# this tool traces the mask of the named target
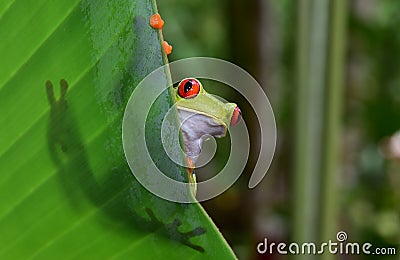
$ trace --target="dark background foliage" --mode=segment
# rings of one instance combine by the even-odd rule
[[[211,83],[207,85],[209,90],[237,103],[244,108],[244,117],[252,132],[252,156],[246,172],[234,186],[221,196],[203,204],[206,208],[238,255],[244,257],[256,258],[255,245],[265,237],[273,241],[292,241],[297,238],[307,238],[320,241],[328,237],[334,239],[338,231],[345,230],[351,241],[368,241],[378,246],[397,247],[400,240],[400,194],[398,188],[400,184],[399,147],[399,137],[394,136],[400,129],[400,2],[395,0],[365,0],[349,1],[342,7],[335,7],[334,1],[256,1],[169,0],[159,2],[159,10],[165,21],[164,36],[175,48],[169,57],[170,61],[193,56],[211,56],[226,59],[246,69],[261,83],[273,106],[278,126],[277,151],[271,169],[261,185],[254,190],[248,190],[246,184],[257,153],[257,123],[252,111],[238,95],[227,90],[222,91]],[[224,164],[224,147],[230,143],[221,139],[215,164],[200,171],[200,175],[215,172]],[[309,182],[302,183],[307,174],[303,172],[299,161],[304,160],[317,167]],[[318,119],[309,121],[317,128],[304,128],[301,122],[308,117],[303,113],[310,113]],[[308,197],[302,193],[302,185],[314,191],[314,197]],[[300,94],[314,81],[320,79],[319,83],[305,95]],[[310,64],[309,76],[304,75],[301,64]],[[336,54],[343,55],[343,63],[334,63]],[[343,32],[337,36],[335,24],[342,24]],[[299,110],[299,105],[311,103],[309,110]],[[322,61],[322,67],[313,67],[313,60]],[[311,222],[301,217],[310,210]],[[301,22],[304,12],[309,14],[305,23]],[[311,152],[317,156],[300,157]],[[310,235],[303,234],[307,227]],[[324,214],[333,216],[324,219]],[[311,139],[306,136],[314,132]],[[322,34],[323,40],[317,41]]]

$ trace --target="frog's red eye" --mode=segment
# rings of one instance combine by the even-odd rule
[[[178,86],[178,94],[183,98],[193,98],[199,94],[200,90],[200,82],[197,80],[193,78],[188,78],[190,79],[185,79],[180,82]]]

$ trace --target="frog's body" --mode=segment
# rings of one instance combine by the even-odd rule
[[[240,120],[241,114],[240,110],[236,104],[232,103],[225,103],[205,91],[202,85],[197,79],[192,78],[188,78],[181,81],[174,89],[176,96],[176,104],[179,120],[181,124],[181,128],[183,140],[188,161],[194,165],[201,151],[202,142],[211,136],[216,137],[225,137],[228,126],[237,124]],[[196,179],[192,167],[189,166],[189,180],[194,184]]]

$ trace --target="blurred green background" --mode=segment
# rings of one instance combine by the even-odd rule
[[[344,230],[348,236],[348,241],[369,242],[376,247],[395,247],[399,251],[400,235],[400,136],[395,134],[400,128],[400,2],[396,0],[356,0],[352,1],[304,0],[299,1],[281,0],[233,0],[229,1],[197,0],[158,0],[159,11],[166,23],[163,30],[164,38],[174,47],[169,61],[196,56],[210,56],[228,60],[246,69],[260,82],[268,96],[273,107],[277,123],[278,137],[275,158],[267,176],[255,190],[248,190],[247,184],[259,147],[257,120],[248,105],[240,96],[227,89],[222,90],[212,84],[204,84],[209,91],[239,104],[252,135],[252,157],[247,166],[247,171],[234,186],[220,196],[203,204],[236,253],[241,258],[268,258],[256,254],[256,245],[266,237],[270,242],[289,241],[336,241],[337,231]],[[226,156],[224,150],[230,141],[218,140],[219,145],[216,161],[223,165]],[[199,170],[199,175],[217,171],[221,165],[215,164]],[[368,256],[352,256],[340,257],[344,259],[364,259]],[[398,259],[399,256],[379,256],[383,259]],[[272,255],[269,259],[280,259],[284,256]]]

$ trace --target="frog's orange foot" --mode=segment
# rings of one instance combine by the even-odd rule
[[[162,29],[164,25],[164,22],[161,17],[158,13],[155,14],[150,17],[150,23],[151,27],[155,28],[156,29]]]
[[[197,184],[196,175],[194,171],[195,167],[195,166],[192,160],[188,157],[186,157],[187,163],[187,169],[189,182],[191,189],[191,191],[194,197],[196,197],[197,189]]]
[[[171,54],[172,50],[172,46],[168,44],[168,43],[167,41],[163,41],[163,45],[165,52],[167,55]]]
[[[186,159],[187,164],[187,168],[192,170],[192,172],[195,167],[193,162],[190,157],[187,156]]]

